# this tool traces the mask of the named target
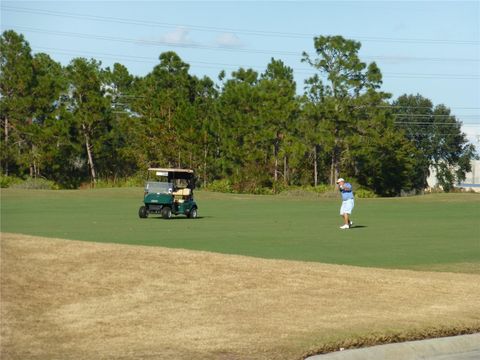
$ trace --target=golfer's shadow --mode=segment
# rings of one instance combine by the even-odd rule
[[[354,225],[348,229],[350,229],[350,230],[354,229],[358,229],[367,228],[367,226],[363,225]]]

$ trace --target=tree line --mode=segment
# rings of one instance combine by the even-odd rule
[[[39,177],[53,181],[63,188],[76,188],[87,181],[94,185],[98,180],[119,181],[142,174],[148,166],[185,167],[196,169],[199,183],[204,186],[220,181],[228,182],[236,191],[251,192],[266,188],[277,190],[290,186],[333,184],[338,176],[353,178],[361,186],[383,196],[396,196],[402,191],[424,190],[431,167],[436,170],[440,184],[447,192],[457,182],[463,180],[476,151],[461,131],[461,124],[446,105],[434,105],[429,99],[420,95],[403,95],[396,99],[381,90],[383,74],[375,62],[365,64],[359,57],[360,43],[340,36],[319,36],[314,38],[314,55],[303,52],[301,59],[315,70],[315,74],[304,82],[302,95],[298,95],[293,70],[281,60],[272,58],[263,73],[242,67],[228,75],[222,70],[216,82],[207,77],[200,78],[189,73],[189,66],[173,51],[161,53],[158,62],[146,76],[133,76],[123,64],[115,63],[111,69],[95,59],[75,58],[65,67],[43,53],[34,54],[23,35],[7,29],[0,38],[0,82],[1,154],[0,163],[2,176]]]

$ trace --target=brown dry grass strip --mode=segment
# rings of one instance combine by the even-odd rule
[[[298,359],[308,353],[331,350],[338,346],[360,346],[374,343],[480,330],[480,275],[375,269],[277,260],[270,260],[173,249],[80,242],[2,233],[1,241],[1,359],[84,359],[101,358],[172,359]]]

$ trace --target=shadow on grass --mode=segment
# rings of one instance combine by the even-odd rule
[[[185,216],[181,216],[175,216],[168,220],[188,220],[193,221],[202,219],[207,218],[211,218],[211,216],[198,216],[194,219],[189,218]]]
[[[185,216],[180,215],[178,216],[173,216],[169,219],[165,219],[160,216],[149,216],[148,220],[149,219],[154,219],[170,221],[177,220],[187,220],[192,221],[204,219],[208,218],[212,218],[212,216],[198,216],[197,218],[193,219],[189,218]]]
[[[355,225],[348,230],[360,229],[365,228],[368,226],[362,225]]]

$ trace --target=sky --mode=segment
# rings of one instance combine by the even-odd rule
[[[365,63],[376,62],[383,74],[382,90],[391,93],[393,99],[403,94],[419,94],[432,100],[434,104],[446,104],[463,124],[462,128],[471,142],[480,148],[480,1],[77,1],[5,1],[1,0],[1,31],[12,29],[24,35],[34,53],[43,52],[65,65],[78,56],[101,60],[104,66],[111,66],[116,62],[123,63],[133,75],[144,76],[152,70],[162,52],[175,51],[190,67],[190,73],[200,77],[207,76],[216,81],[222,69],[229,75],[240,67],[252,68],[262,74],[271,58],[280,59],[294,70],[298,94],[303,93],[304,81],[316,71],[300,60],[304,51],[315,57],[313,38],[320,35],[339,35],[361,42],[360,57]]]

